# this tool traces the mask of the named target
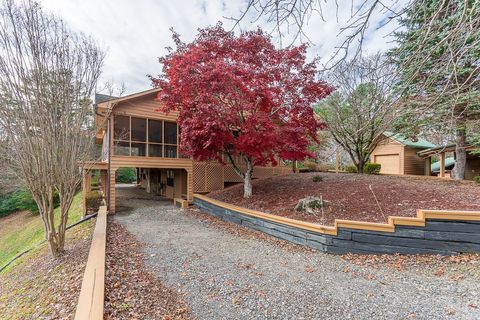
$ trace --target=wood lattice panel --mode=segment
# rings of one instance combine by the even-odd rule
[[[205,172],[205,183],[206,191],[209,192],[211,191],[220,190],[224,188],[224,179],[223,174],[222,165],[217,163],[209,163],[206,165]]]
[[[193,162],[193,177],[192,181],[193,187],[193,192],[197,193],[198,192],[207,192],[206,190],[205,181],[205,177],[206,163],[204,162]]]
[[[269,177],[273,176],[273,167],[255,167],[253,173],[253,177],[256,178],[262,178]]]
[[[236,173],[231,165],[227,165],[223,167],[224,175],[224,181],[227,182],[241,182],[243,181],[241,177]],[[244,168],[239,168],[242,170],[244,170]]]

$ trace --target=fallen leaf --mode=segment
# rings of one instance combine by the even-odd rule
[[[316,270],[312,267],[308,266],[305,268],[305,271],[309,273],[312,273]]]
[[[434,274],[438,277],[440,277],[444,275],[445,274],[445,270],[442,268],[441,268]]]
[[[452,276],[448,279],[451,281],[458,281],[466,277],[462,275],[455,275],[453,276]]]

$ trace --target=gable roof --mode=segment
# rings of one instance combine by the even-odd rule
[[[408,147],[420,149],[424,149],[433,148],[437,146],[424,139],[419,138],[415,141],[412,140],[407,138],[403,135],[402,134],[385,131],[383,134],[387,137],[400,143]]]
[[[126,96],[120,97],[118,97],[104,101],[98,104],[103,104],[108,101],[108,104],[112,104],[114,107],[117,103],[128,100],[131,100],[147,96],[149,95],[154,96],[162,89],[159,88],[155,88],[151,89],[135,93]]]

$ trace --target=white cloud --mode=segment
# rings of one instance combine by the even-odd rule
[[[163,0],[159,1],[149,0],[116,0],[41,0],[46,10],[61,16],[71,28],[92,36],[107,50],[107,54],[102,81],[124,82],[128,93],[147,89],[151,86],[146,74],[158,75],[161,71],[161,66],[158,62],[158,58],[166,53],[165,47],[173,45],[170,29],[172,27],[179,33],[184,41],[191,41],[199,28],[215,24],[219,21],[223,21],[226,28],[232,28],[233,22],[224,17],[239,16],[240,10],[245,7],[245,0],[187,0]],[[309,57],[320,56],[324,62],[330,57],[343,38],[337,36],[342,26],[350,16],[350,5],[338,8],[338,23],[334,0],[324,5],[325,22],[318,16],[312,16],[305,31],[314,44],[309,49]],[[383,37],[396,26],[392,25],[378,30],[373,29],[368,32],[365,48],[370,52],[386,49],[392,45]],[[253,29],[259,26],[269,31],[273,28],[263,20],[252,23],[248,18],[240,24],[243,29]],[[372,27],[381,22],[381,14],[374,14],[372,21]]]

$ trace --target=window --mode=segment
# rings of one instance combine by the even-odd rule
[[[167,170],[167,186],[173,187],[174,185],[174,170]]]
[[[114,144],[114,154],[116,155],[120,155],[129,156],[130,154],[130,148],[129,142],[121,141],[115,141]]]
[[[162,126],[162,121],[149,119],[148,122],[148,141],[151,142],[158,143],[162,143],[163,141],[162,137],[163,133]]]
[[[132,142],[131,145],[131,156],[146,156],[146,144],[144,143],[138,143]]]
[[[149,157],[163,157],[163,146],[160,144],[149,144]]]
[[[177,156],[177,146],[165,145],[165,157],[168,158],[176,158]]]
[[[146,142],[147,130],[146,123],[147,123],[146,119],[136,118],[132,117],[131,120],[131,139],[132,141],[141,142]]]
[[[117,116],[117,114],[114,118],[114,140],[120,140],[129,141],[130,139],[130,117],[126,116]]]
[[[176,123],[170,122],[165,122],[165,144],[170,144],[177,145],[177,127]]]
[[[178,149],[178,143],[177,124],[172,122],[119,115],[114,115],[114,154],[126,156],[143,156],[156,157],[179,158]]]

